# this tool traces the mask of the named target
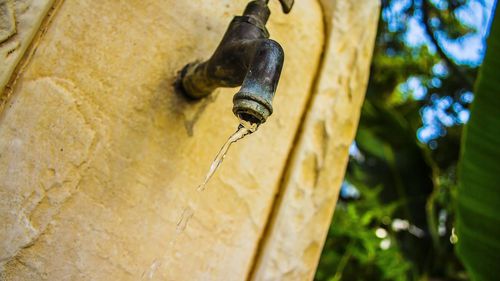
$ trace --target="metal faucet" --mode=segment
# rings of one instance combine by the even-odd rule
[[[242,16],[234,17],[219,45],[209,60],[200,63],[196,62],[186,65],[180,73],[179,82],[180,89],[190,98],[198,99],[210,95],[217,87],[232,87],[241,86],[240,90],[233,96],[233,113],[239,118],[252,123],[263,124],[273,111],[272,102],[283,66],[284,54],[282,47],[276,41],[269,39],[269,34],[265,26],[270,14],[268,6],[268,0],[254,0],[247,5]],[[289,13],[295,0],[280,0],[284,13]]]

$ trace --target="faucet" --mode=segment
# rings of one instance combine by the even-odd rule
[[[265,122],[273,111],[272,102],[280,76],[284,59],[284,53],[280,44],[270,38],[265,25],[271,13],[268,7],[268,0],[255,0],[248,3],[242,16],[234,17],[220,43],[209,60],[202,62],[195,62],[188,64],[182,69],[177,85],[184,94],[193,99],[198,99],[208,96],[218,87],[236,87],[241,85],[240,90],[233,96],[233,113],[242,120],[259,125]],[[293,5],[294,0],[280,0],[284,13],[289,13]]]

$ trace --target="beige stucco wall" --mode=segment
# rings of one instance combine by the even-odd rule
[[[271,272],[276,269],[262,267],[262,258],[271,253],[273,241],[284,242],[286,237],[275,239],[270,231],[282,204],[276,200],[276,194],[287,190],[307,134],[311,128],[311,114],[325,88],[330,99],[319,111],[327,115],[328,146],[338,151],[324,165],[338,171],[333,178],[325,177],[324,182],[338,187],[344,169],[348,146],[353,136],[364,91],[376,23],[376,1],[366,0],[368,8],[342,10],[343,16],[314,0],[298,0],[290,15],[283,15],[275,0],[271,4],[273,12],[268,27],[272,37],[283,45],[286,54],[285,63],[275,102],[275,113],[257,132],[233,146],[225,161],[204,192],[196,191],[218,149],[236,127],[237,122],[231,112],[233,89],[219,89],[213,97],[196,103],[188,102],[174,93],[172,86],[178,70],[192,60],[207,58],[215,48],[233,15],[240,14],[247,1],[178,1],[174,0],[120,1],[85,0],[81,1],[56,1],[50,20],[43,24],[44,33],[36,38],[22,68],[15,72],[2,96],[7,100],[0,119],[0,280],[138,280],[144,272],[157,280],[243,280],[258,277],[260,271]],[[311,277],[336,198],[335,188],[328,192],[328,207],[313,235],[320,237],[305,275]],[[366,32],[346,32],[354,22],[347,20],[348,15],[363,19],[368,16]],[[176,221],[186,208],[193,213],[184,232],[176,232]],[[324,28],[323,14],[328,18],[338,18],[339,36],[329,36],[333,29],[328,23]],[[352,102],[334,98],[337,91],[344,93],[346,88]],[[324,62],[336,63],[338,58],[341,67],[328,70]],[[346,113],[339,128],[335,116]],[[338,37],[343,44],[336,45],[328,41]],[[310,212],[316,212],[307,205],[302,206]]]

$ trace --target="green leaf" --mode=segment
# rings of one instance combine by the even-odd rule
[[[497,280],[500,275],[500,92],[500,19],[494,18],[488,43],[488,49],[475,86],[475,99],[471,109],[471,118],[465,129],[462,141],[462,152],[459,169],[459,185],[457,197],[457,228],[458,240],[457,251],[467,269],[472,280]]]

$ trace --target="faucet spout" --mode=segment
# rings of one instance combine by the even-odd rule
[[[269,34],[265,26],[270,14],[270,10],[267,6],[267,1],[257,0],[249,3],[242,16],[238,16],[233,19],[219,45],[210,59],[204,62],[197,62],[189,64],[182,69],[179,81],[180,88],[188,97],[196,99],[204,97],[210,94],[218,87],[236,87],[241,85],[240,89],[233,98],[233,113],[239,118],[249,122],[259,124],[264,123],[273,111],[272,103],[284,61],[284,53],[280,44],[273,40],[269,39]]]
[[[270,39],[255,40],[251,44],[254,54],[253,59],[249,66],[241,87],[237,94],[233,98],[233,113],[240,118],[247,121],[252,121],[259,124],[264,123],[273,111],[272,103],[280,76],[284,59],[284,53],[282,47],[275,41]],[[252,120],[254,118],[258,120]]]

